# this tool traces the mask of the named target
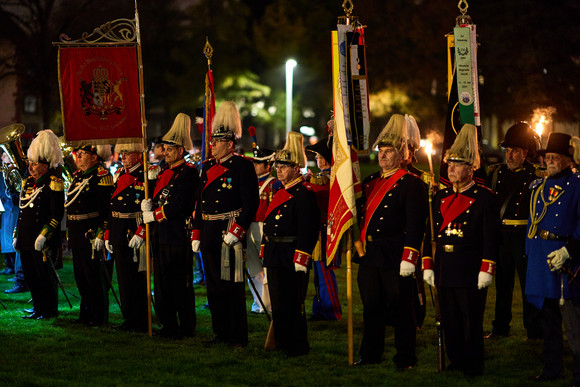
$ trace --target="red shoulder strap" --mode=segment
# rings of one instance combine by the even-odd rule
[[[380,179],[374,186],[369,198],[366,203],[364,216],[365,220],[360,235],[360,240],[366,245],[366,236],[367,226],[375,211],[378,207],[385,195],[394,187],[396,182],[408,172],[403,169],[399,169],[387,179]]]
[[[137,178],[127,173],[125,173],[117,179],[116,184],[117,186],[111,197],[112,199],[125,189],[131,185],[136,181],[137,181]]]
[[[159,176],[157,184],[155,186],[154,195],[153,193],[153,198],[155,198],[160,191],[168,185],[172,178],[174,174],[174,171],[169,168],[167,168],[167,169],[163,171],[161,175]]]
[[[440,232],[450,223],[454,220],[461,214],[467,210],[475,201],[475,199],[461,194],[454,194],[442,199],[441,200],[440,208],[443,221],[441,227],[439,231]]]
[[[284,189],[280,189],[274,196],[267,209],[265,217],[266,218],[268,217],[269,213],[282,204],[287,201],[293,198],[293,196]]]

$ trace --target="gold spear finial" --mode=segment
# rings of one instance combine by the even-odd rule
[[[469,6],[466,0],[460,0],[458,4],[458,8],[462,14],[462,15],[466,15],[466,13],[468,9]]]
[[[470,16],[466,14],[469,6],[467,2],[467,0],[460,0],[458,4],[458,9],[460,10],[461,14],[456,19],[456,25],[458,26],[472,24],[472,20]]]
[[[344,0],[342,6],[347,18],[350,18],[351,17],[354,6],[351,0]]]
[[[213,53],[213,48],[209,42],[207,35],[206,38],[206,42],[203,51],[208,61],[208,67],[211,67],[211,60]]]

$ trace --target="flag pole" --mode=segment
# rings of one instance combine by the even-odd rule
[[[215,114],[215,100],[212,69],[211,68],[212,64],[213,48],[209,42],[207,35],[203,51],[207,60],[208,68],[205,81],[204,113],[204,118],[202,138],[202,161],[210,158],[209,135],[211,131],[211,123],[213,119],[213,115]]]
[[[144,177],[144,196],[145,200],[149,199],[148,168],[148,153],[146,129],[147,125],[145,114],[143,71],[140,31],[139,18],[137,0],[135,0],[135,19],[137,46],[137,58],[139,81],[139,94],[141,118],[142,134]],[[146,281],[147,303],[148,333],[150,338],[152,335],[152,304],[151,281],[151,267],[150,234],[150,224],[145,224],[146,236],[145,240],[146,250]]]

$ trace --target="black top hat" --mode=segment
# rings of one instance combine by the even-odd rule
[[[570,157],[573,157],[574,152],[574,148],[570,145],[571,137],[570,135],[563,133],[553,132],[549,134],[547,145],[545,149],[539,150],[538,152],[542,157],[547,153],[555,153]]]
[[[532,130],[528,124],[523,122],[518,122],[509,128],[505,136],[504,141],[499,145],[505,148],[512,148],[516,147],[528,150],[530,152],[535,151],[535,144]]]
[[[325,138],[312,145],[306,146],[306,150],[319,154],[330,164],[332,160],[332,151],[333,137],[329,138]]]

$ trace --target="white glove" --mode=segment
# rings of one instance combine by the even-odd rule
[[[141,209],[143,212],[148,211],[152,211],[153,206],[152,201],[151,199],[145,199],[141,201]]]
[[[42,251],[43,248],[46,241],[46,237],[43,235],[38,235],[38,236],[35,241],[35,245],[34,246],[36,251]]]
[[[306,273],[307,271],[307,267],[297,263],[294,263],[295,268],[295,272],[302,272]]]
[[[229,246],[231,246],[240,240],[238,238],[233,234],[230,232],[228,232],[223,238],[224,243]]]
[[[561,269],[565,261],[569,259],[571,257],[570,256],[566,248],[567,247],[563,247],[559,249],[551,252],[547,257],[550,258],[549,262],[551,267],[551,271],[556,271]]]
[[[113,252],[113,248],[111,244],[110,246],[109,240],[105,240],[105,248],[108,252],[112,254]]]
[[[16,250],[17,240],[17,238],[13,238],[13,240],[12,245],[15,250]]]
[[[191,241],[192,251],[195,253],[199,253],[200,251],[200,240],[193,240]]]
[[[490,274],[486,272],[481,272],[480,270],[478,277],[478,289],[482,289],[488,287],[492,282],[493,276]]]
[[[93,241],[93,250],[94,250],[98,251],[103,249],[104,245],[104,240],[100,238],[95,238]]]
[[[143,222],[146,223],[146,224],[155,222],[155,217],[153,211],[144,211],[143,214]]]
[[[138,249],[141,247],[144,242],[144,241],[142,238],[137,235],[133,235],[133,236],[129,242],[128,246],[133,249]]]
[[[400,266],[400,276],[405,277],[411,276],[415,271],[416,267],[411,263],[407,261],[401,261]]]
[[[431,269],[425,269],[423,272],[423,278],[424,280],[429,286],[434,287],[435,283],[435,278],[434,271]]]

